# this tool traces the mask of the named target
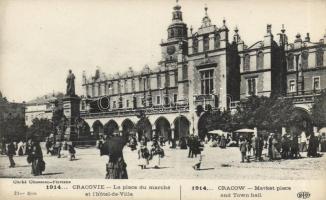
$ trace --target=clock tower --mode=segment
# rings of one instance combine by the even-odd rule
[[[162,51],[162,61],[165,62],[177,62],[179,57],[178,54],[187,55],[187,25],[183,22],[181,8],[177,0],[177,4],[173,7],[172,18],[172,22],[169,26],[167,30],[168,34],[168,37],[166,41],[162,41],[161,45]]]

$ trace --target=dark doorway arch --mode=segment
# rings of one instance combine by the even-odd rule
[[[108,135],[112,136],[114,132],[118,132],[119,131],[119,127],[117,123],[113,120],[111,120],[105,124],[104,127],[104,134],[110,136]]]
[[[147,118],[144,118],[140,119],[137,123],[137,130],[138,138],[139,140],[143,137],[142,136],[148,137],[146,138],[150,140],[152,139],[152,126],[150,122]]]
[[[135,132],[135,126],[133,122],[129,119],[125,119],[122,123],[122,135],[127,138],[128,138],[130,133],[133,132]]]
[[[76,126],[77,140],[79,140],[86,137],[88,138],[91,134],[90,132],[90,128],[87,122],[83,119],[82,118],[78,118],[76,121]]]
[[[200,139],[204,139],[205,137],[208,133],[207,125],[208,117],[208,113],[203,113],[205,114],[202,114],[198,120],[198,135]]]
[[[291,116],[291,122],[289,127],[290,129],[290,133],[297,135],[300,135],[303,131],[307,134],[305,135],[308,136],[313,132],[313,125],[311,117],[307,110],[306,110],[303,108],[295,107]]]
[[[188,137],[190,132],[189,131],[190,123],[188,119],[184,116],[180,115],[174,121],[174,139],[178,140],[183,137]]]
[[[156,129],[156,133],[158,136],[162,136],[166,139],[171,139],[171,127],[169,121],[164,117],[160,117],[156,120],[155,125]]]
[[[103,129],[103,124],[98,120],[96,120],[93,124],[92,126],[93,130],[93,136],[98,139],[101,134],[102,136],[104,132]]]

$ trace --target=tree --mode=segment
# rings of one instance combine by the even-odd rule
[[[273,132],[280,129],[288,125],[294,121],[293,116],[294,107],[290,99],[280,98],[272,98],[261,96],[263,97],[254,96],[250,96],[249,98],[241,101],[236,113],[234,117],[235,122],[239,128],[252,128],[256,127],[259,129]]]
[[[3,121],[1,121],[0,126],[0,138],[3,138],[13,140],[25,140],[26,138],[26,126],[24,120],[24,119],[17,117],[12,117],[14,118],[9,118]]]
[[[312,120],[314,124],[314,125],[322,127],[322,126],[326,126],[326,90],[323,90],[321,93],[321,95],[315,98],[314,105],[313,105],[311,110],[312,116]]]
[[[226,110],[223,111],[219,110],[215,111],[215,110],[208,109],[205,113],[201,114],[200,121],[198,122],[199,132],[199,137],[203,139],[209,131],[216,130],[222,130],[227,132],[231,132],[233,129],[234,124],[233,122],[233,118],[230,111]]]
[[[43,140],[51,134],[53,125],[52,126],[52,122],[48,119],[42,118],[41,119],[35,118],[34,120],[33,118],[32,125],[28,128],[27,137],[30,138],[37,138],[43,141]]]

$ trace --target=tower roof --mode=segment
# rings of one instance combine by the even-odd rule
[[[201,28],[207,27],[213,25],[211,23],[211,19],[209,17],[207,13],[208,8],[206,4],[204,8],[205,12],[205,15],[202,20],[202,23]]]

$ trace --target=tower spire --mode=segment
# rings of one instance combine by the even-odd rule
[[[207,12],[208,8],[206,3],[205,2],[205,7],[204,8],[205,12],[205,16],[208,16]]]
[[[204,8],[205,12],[205,15],[202,20],[202,25],[201,26],[202,28],[205,27],[211,26],[211,21],[208,15],[207,11],[208,9],[207,5],[206,3]]]

